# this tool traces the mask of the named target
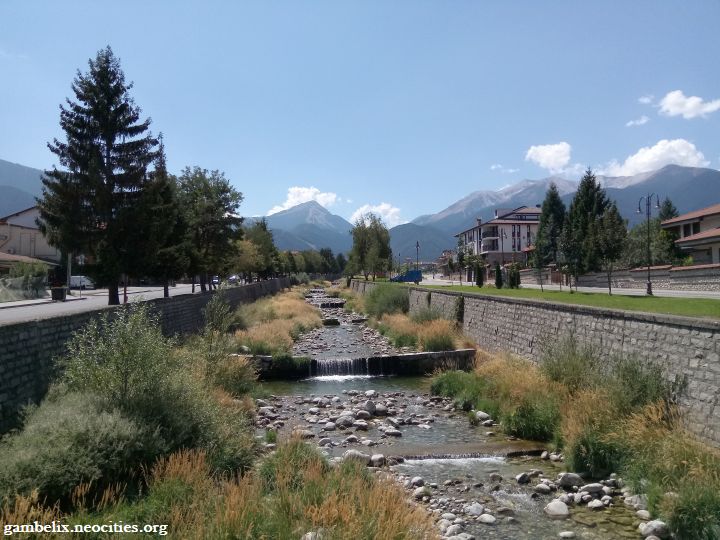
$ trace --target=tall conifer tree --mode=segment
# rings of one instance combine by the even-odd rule
[[[78,72],[72,84],[75,100],[66,99],[66,105],[61,105],[60,124],[65,134],[65,142],[55,139],[47,146],[57,157],[61,166],[45,173],[43,194],[39,201],[41,228],[51,244],[66,253],[89,255],[93,261],[92,273],[99,282],[108,285],[110,306],[119,303],[118,287],[122,274],[129,272],[132,258],[139,248],[136,235],[130,233],[135,226],[135,210],[149,182],[148,168],[155,158],[157,141],[149,131],[151,119],[140,120],[141,110],[130,97],[131,83],[127,83],[119,62],[109,46],[98,52],[95,60],[89,60],[89,70],[85,73]]]

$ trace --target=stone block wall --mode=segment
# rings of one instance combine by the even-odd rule
[[[55,378],[54,359],[64,352],[66,343],[73,333],[92,319],[106,313],[110,313],[123,307],[106,307],[106,308],[69,315],[0,326],[0,434],[17,425],[19,410],[26,404],[39,402],[44,396],[51,381]],[[166,336],[189,334],[199,330],[203,323],[202,311],[214,293],[207,293],[149,300],[148,304],[159,314],[163,332]],[[263,296],[273,294],[290,285],[289,278],[279,278],[226,289],[227,302],[233,307],[252,301]]]
[[[509,351],[534,361],[539,359],[544,344],[572,334],[580,341],[593,344],[608,358],[614,354],[639,357],[653,362],[662,367],[670,380],[685,379],[687,386],[679,401],[686,412],[688,428],[702,439],[720,447],[720,321],[596,308],[522,299],[506,298],[432,289],[431,304],[439,306],[453,305],[458,294],[464,295],[463,331],[482,348],[489,351]],[[411,312],[425,306],[428,289],[410,287]]]

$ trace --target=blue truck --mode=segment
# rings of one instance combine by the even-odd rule
[[[409,270],[404,273],[399,274],[389,279],[394,282],[414,282],[417,286],[422,279],[422,274],[420,270]]]

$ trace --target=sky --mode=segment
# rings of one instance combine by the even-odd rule
[[[577,180],[586,166],[608,175],[629,175],[671,164],[720,168],[720,36],[720,1],[635,0],[631,2],[407,0],[307,1],[80,1],[0,0],[0,159],[46,169],[55,162],[45,143],[63,135],[59,127],[59,105],[70,95],[72,79],[100,49],[110,44],[121,63],[136,103],[151,120],[153,133],[163,132],[171,173],[190,165],[220,170],[243,195],[242,215],[265,215],[311,199],[349,220],[368,210],[380,214],[390,226],[441,210],[473,191],[498,189],[526,178],[537,179],[555,175]]]

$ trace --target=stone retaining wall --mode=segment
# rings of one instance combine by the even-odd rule
[[[594,345],[607,356],[618,354],[646,359],[661,365],[671,380],[685,379],[687,383],[686,393],[681,397],[681,404],[687,413],[687,428],[706,441],[720,447],[720,321],[614,310],[522,299],[506,298],[432,289],[431,294],[431,305],[443,306],[454,305],[458,297],[463,296],[463,331],[478,343],[481,348],[491,351],[509,351],[532,360],[538,360],[544,343],[571,334],[580,340]],[[427,289],[410,287],[411,312],[427,305]],[[444,316],[452,318],[453,313],[443,309]]]
[[[54,359],[63,353],[65,344],[72,334],[90,320],[104,313],[110,313],[123,307],[107,307],[101,309],[63,316],[0,326],[0,434],[17,425],[19,408],[29,403],[37,403],[43,398],[50,383],[56,375],[54,371]],[[183,295],[146,301],[159,313],[162,329],[165,335],[188,334],[198,331],[203,324],[202,311],[214,293]],[[290,285],[289,278],[279,278],[226,289],[226,299],[234,308],[240,304],[253,301],[263,296],[273,294]]]

